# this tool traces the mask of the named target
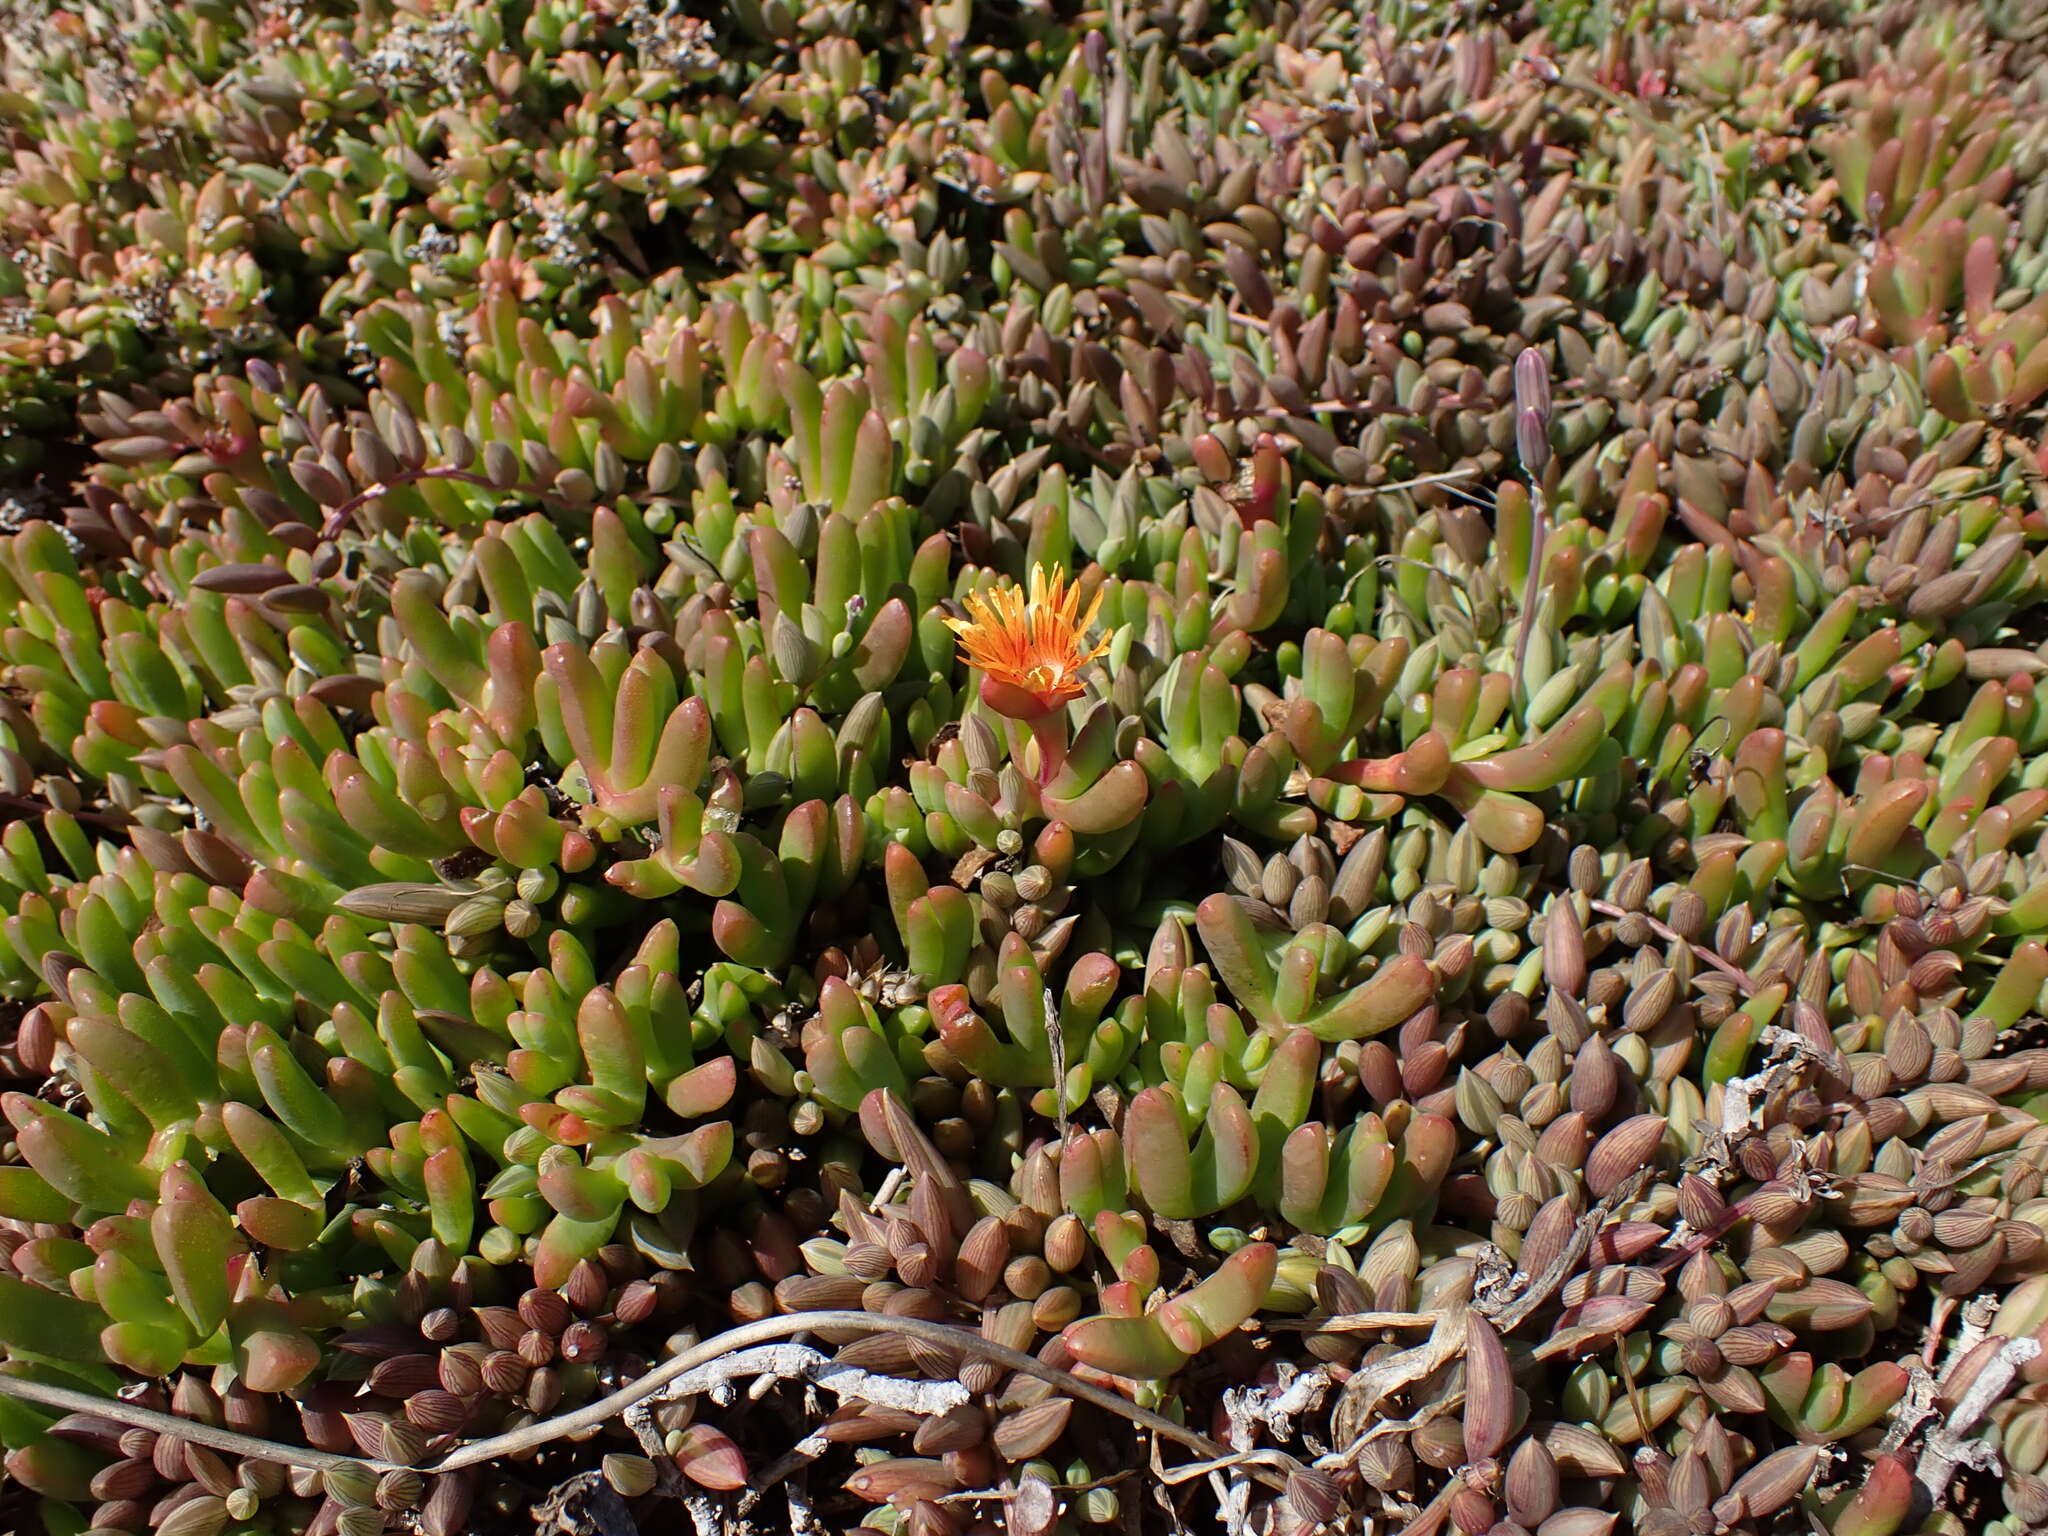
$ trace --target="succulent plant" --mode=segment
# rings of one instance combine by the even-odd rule
[[[0,466],[0,806],[0,1445],[24,1529],[343,1536],[675,1521],[942,1536],[1218,1527],[1502,1536],[1870,1536],[2048,1529],[2048,1006],[2048,415],[2048,189],[2036,5],[1462,8],[746,4],[212,1],[20,3],[0,18]]]

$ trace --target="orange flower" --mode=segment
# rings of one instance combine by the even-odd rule
[[[1099,588],[1085,615],[1081,614],[1079,586],[1068,587],[1063,574],[1047,579],[1043,568],[1033,568],[1028,593],[1013,585],[965,597],[968,618],[944,621],[960,636],[962,661],[983,673],[982,698],[993,710],[1024,721],[1050,714],[1084,693],[1079,673],[1109,650],[1108,637],[1090,643],[1087,636],[1102,602]]]

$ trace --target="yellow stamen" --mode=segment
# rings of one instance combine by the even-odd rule
[[[1047,713],[1082,695],[1081,670],[1108,652],[1110,639],[1087,640],[1102,602],[1099,587],[1085,614],[1080,611],[1080,587],[1068,585],[1064,576],[1033,568],[1027,591],[1011,585],[968,595],[964,601],[969,618],[945,620],[960,638],[962,660],[994,681],[1026,691]]]

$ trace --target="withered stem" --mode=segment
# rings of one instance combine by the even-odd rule
[[[421,481],[430,480],[452,480],[509,495],[561,499],[560,493],[551,488],[523,482],[501,486],[487,476],[473,471],[443,466],[408,470],[389,482],[379,481],[333,509],[322,526],[321,539],[332,540],[345,531],[353,515],[374,500]]]
[[[1207,1459],[1227,1458],[1231,1452],[1209,1437],[1134,1404],[1118,1394],[962,1328],[915,1318],[846,1310],[830,1310],[769,1317],[736,1327],[673,1355],[641,1377],[597,1401],[512,1431],[464,1444],[412,1469],[425,1474],[445,1473],[520,1454],[607,1423],[687,1373],[750,1346],[811,1331],[832,1330],[900,1334],[976,1356],[1051,1383],[1069,1396],[1120,1416]],[[117,1399],[10,1376],[0,1376],[0,1394],[184,1439],[235,1455],[321,1471],[356,1463],[381,1473],[402,1469],[397,1464],[366,1457],[353,1457],[257,1438]],[[1270,1486],[1285,1489],[1286,1470],[1253,1464],[1248,1471]]]

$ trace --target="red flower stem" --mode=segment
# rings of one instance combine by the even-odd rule
[[[1035,786],[1042,789],[1056,776],[1065,761],[1067,746],[1066,711],[1060,708],[1028,720],[1030,733],[1038,748],[1038,768],[1034,780]]]
[[[1524,678],[1527,652],[1539,593],[1548,533],[1548,519],[1544,496],[1540,488],[1532,484],[1530,494],[1532,523],[1529,565],[1525,578],[1515,646],[1514,684],[1522,689],[1525,701],[1533,694]]]

